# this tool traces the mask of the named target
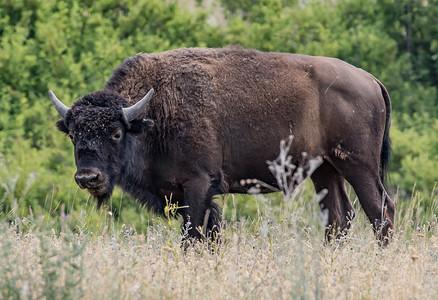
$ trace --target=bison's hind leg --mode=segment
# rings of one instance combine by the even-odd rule
[[[313,173],[311,176],[316,192],[319,193],[323,190],[327,190],[327,193],[320,203],[321,210],[328,210],[328,217],[326,231],[326,240],[329,241],[334,237],[338,237],[345,234],[350,226],[350,222],[354,216],[354,210],[345,189],[345,181],[343,177],[328,161],[324,161]]]
[[[362,165],[357,165],[354,167],[346,168],[345,177],[352,186],[358,197],[361,205],[365,213],[372,224],[377,238],[385,245],[388,241],[394,225],[395,204],[387,193],[379,176],[378,166],[372,168],[364,164]]]
[[[349,149],[347,155],[341,157],[335,148],[334,155],[330,156],[330,161],[343,176],[351,185],[356,193],[362,207],[369,220],[372,224],[377,238],[386,244],[394,225],[394,219],[395,207],[392,200],[387,193],[383,185],[380,174],[380,153],[378,148],[372,147],[377,143],[371,140],[364,139],[359,143],[344,143],[346,145],[337,149],[345,154],[344,149]]]

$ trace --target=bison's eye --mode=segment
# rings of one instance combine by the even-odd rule
[[[73,135],[74,134],[69,133],[68,135],[71,140],[74,145],[75,143],[75,139]]]
[[[121,138],[122,140],[122,131],[123,130],[119,129],[117,130],[113,133],[112,137],[111,137],[113,141],[117,143],[120,142]]]

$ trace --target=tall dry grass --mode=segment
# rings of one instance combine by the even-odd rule
[[[109,211],[104,211],[105,216],[100,226],[85,210],[75,217],[75,229],[71,230],[71,220],[63,214],[59,215],[60,232],[42,217],[30,214],[31,218],[20,218],[16,209],[11,212],[14,222],[0,225],[0,299],[197,299],[438,299],[438,222],[437,218],[438,196],[435,189],[430,197],[432,205],[423,205],[421,194],[414,193],[410,202],[398,205],[392,241],[385,247],[379,246],[370,224],[356,201],[353,204],[357,213],[348,235],[327,245],[323,239],[327,216],[320,212],[318,202],[324,194],[312,196],[313,191],[308,182],[295,187],[306,176],[296,176],[318,167],[317,159],[298,166],[291,165],[292,158],[287,155],[292,139],[281,143],[279,158],[269,164],[285,195],[256,195],[251,198],[257,213],[241,217],[237,215],[237,197],[222,197],[224,221],[221,225],[222,243],[198,243],[184,250],[181,246],[180,225],[171,216],[179,208],[175,205],[167,205],[162,222],[151,222],[144,233],[136,233],[135,224],[118,226]],[[260,183],[249,180],[257,191]]]
[[[301,185],[296,192],[294,201],[277,206],[270,205],[270,196],[254,196],[259,212],[257,216],[234,220],[233,216],[223,224],[223,242],[218,245],[198,244],[184,252],[180,245],[181,236],[178,224],[172,220],[149,226],[146,234],[139,234],[127,225],[117,230],[109,217],[97,232],[91,232],[87,226],[87,212],[82,212],[75,233],[64,226],[60,234],[56,234],[40,220],[19,219],[15,225],[3,225],[0,229],[0,299],[170,299],[282,299],[438,299],[438,228],[436,215],[429,213],[427,218],[418,218],[416,207],[419,200],[414,198],[409,206],[398,211],[393,241],[385,248],[380,247],[374,237],[372,230],[360,209],[348,237],[328,245],[323,244],[323,217],[319,215],[317,202],[308,199],[305,185]],[[228,198],[226,205],[233,205]]]

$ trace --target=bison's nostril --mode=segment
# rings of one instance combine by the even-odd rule
[[[75,179],[80,188],[84,189],[87,188],[94,188],[96,184],[99,174],[95,173],[91,174],[77,174],[75,175]]]

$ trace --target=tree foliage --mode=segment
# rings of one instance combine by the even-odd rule
[[[391,170],[392,185],[408,192],[415,183],[419,190],[431,191],[438,178],[437,124],[438,108],[438,27],[431,23],[438,12],[438,1],[382,0],[285,0],[217,1],[108,0],[97,1],[85,0],[5,0],[0,3],[0,202],[0,211],[6,214],[11,210],[14,198],[23,211],[30,205],[36,209],[46,209],[48,200],[55,200],[72,207],[85,201],[87,193],[78,193],[76,205],[72,203],[77,191],[72,178],[74,167],[71,146],[53,126],[59,117],[48,99],[47,91],[52,88],[68,106],[81,95],[101,88],[113,69],[126,58],[140,52],[158,52],[174,48],[199,46],[218,47],[235,44],[267,51],[289,52],[338,57],[376,75],[387,87],[392,98],[394,117],[392,134],[394,152]]]

